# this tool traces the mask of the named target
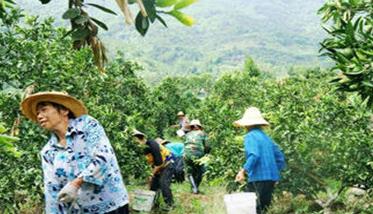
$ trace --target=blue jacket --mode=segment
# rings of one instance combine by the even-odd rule
[[[260,128],[253,128],[245,135],[244,142],[246,161],[243,167],[247,173],[249,182],[260,181],[280,181],[280,171],[286,166],[284,154],[282,153],[277,144],[274,143],[271,138],[264,133]]]

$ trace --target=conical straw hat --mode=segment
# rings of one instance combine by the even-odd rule
[[[249,107],[245,112],[242,118],[234,122],[233,124],[238,127],[252,126],[257,125],[269,125],[269,124],[263,117],[259,109],[255,107]]]

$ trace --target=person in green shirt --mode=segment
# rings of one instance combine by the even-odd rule
[[[208,138],[207,134],[203,131],[203,127],[199,120],[192,120],[189,126],[191,131],[187,133],[185,137],[184,160],[187,176],[192,186],[192,191],[195,195],[199,193],[199,186],[203,178],[203,173],[204,175],[205,170],[204,166],[197,161],[208,153],[210,152],[210,147],[208,144]]]

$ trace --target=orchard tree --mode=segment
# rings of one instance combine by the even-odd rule
[[[17,151],[13,144],[12,143],[19,140],[17,137],[10,136],[5,134],[5,133],[7,130],[4,125],[4,124],[0,122],[0,151],[1,153],[5,153],[7,155],[12,155],[18,157],[22,154],[21,153]]]
[[[322,16],[322,21],[327,25],[323,27],[330,36],[321,43],[323,55],[329,56],[335,63],[334,69],[341,72],[333,81],[337,84],[339,89],[343,91],[356,92],[373,107],[373,18],[373,0],[328,0],[319,11]]]

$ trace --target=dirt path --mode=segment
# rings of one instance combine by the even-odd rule
[[[151,214],[161,214],[165,213],[172,214],[225,214],[225,211],[223,197],[225,193],[224,188],[220,186],[209,186],[202,184],[201,188],[202,194],[195,195],[191,193],[189,184],[186,181],[182,184],[172,184],[172,191],[174,195],[175,205],[174,209],[169,212],[164,212],[155,210]],[[132,192],[136,189],[144,189],[144,186],[129,186],[128,189],[130,193],[131,199],[133,196]]]

